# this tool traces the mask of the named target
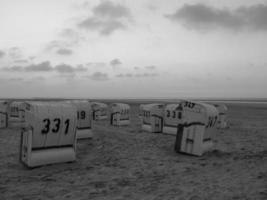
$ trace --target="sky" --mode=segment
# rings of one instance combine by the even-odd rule
[[[267,0],[170,0],[166,1],[158,0],[119,0],[115,1],[107,0],[0,0],[0,98],[30,98],[34,97],[57,98],[267,98]]]

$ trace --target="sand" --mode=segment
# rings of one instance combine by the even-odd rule
[[[25,199],[55,199],[59,200],[66,199],[105,199],[109,200],[130,199],[162,200],[175,199],[208,199],[224,200],[233,199],[267,199],[267,105],[255,104],[228,104],[229,111],[228,118],[230,122],[230,128],[216,132],[214,150],[201,157],[197,157],[174,153],[174,146],[175,136],[148,133],[140,131],[140,122],[138,116],[138,104],[131,104],[131,126],[119,128],[110,126],[108,121],[94,122],[94,128],[95,135],[94,139],[78,141],[77,154],[77,161],[73,163],[67,163],[45,166],[29,170],[19,162],[20,131],[16,129],[10,129],[0,130],[0,200]]]

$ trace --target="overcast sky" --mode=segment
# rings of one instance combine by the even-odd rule
[[[51,97],[86,98],[167,98],[204,97],[231,98],[260,97],[267,98],[267,0],[207,0],[203,1],[177,0],[121,0],[117,1],[97,0],[0,0],[0,98],[21,97]]]

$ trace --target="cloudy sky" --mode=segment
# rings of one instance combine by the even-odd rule
[[[185,0],[170,0],[166,1],[158,0],[121,0],[117,1],[101,0],[0,0],[0,98],[27,97],[115,98],[167,98],[204,97],[231,98],[260,97],[267,98],[267,0],[199,0],[195,1]]]

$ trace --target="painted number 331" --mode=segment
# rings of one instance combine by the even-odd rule
[[[60,129],[61,124],[61,120],[58,118],[54,118],[56,119],[51,120],[47,118],[43,120],[44,126],[44,127],[41,131],[42,134],[46,134],[50,132],[50,130],[54,133],[58,133],[58,132]],[[68,133],[70,120],[68,119],[66,119],[64,123],[65,127],[64,133],[66,134]],[[51,122],[52,120],[52,124]]]

